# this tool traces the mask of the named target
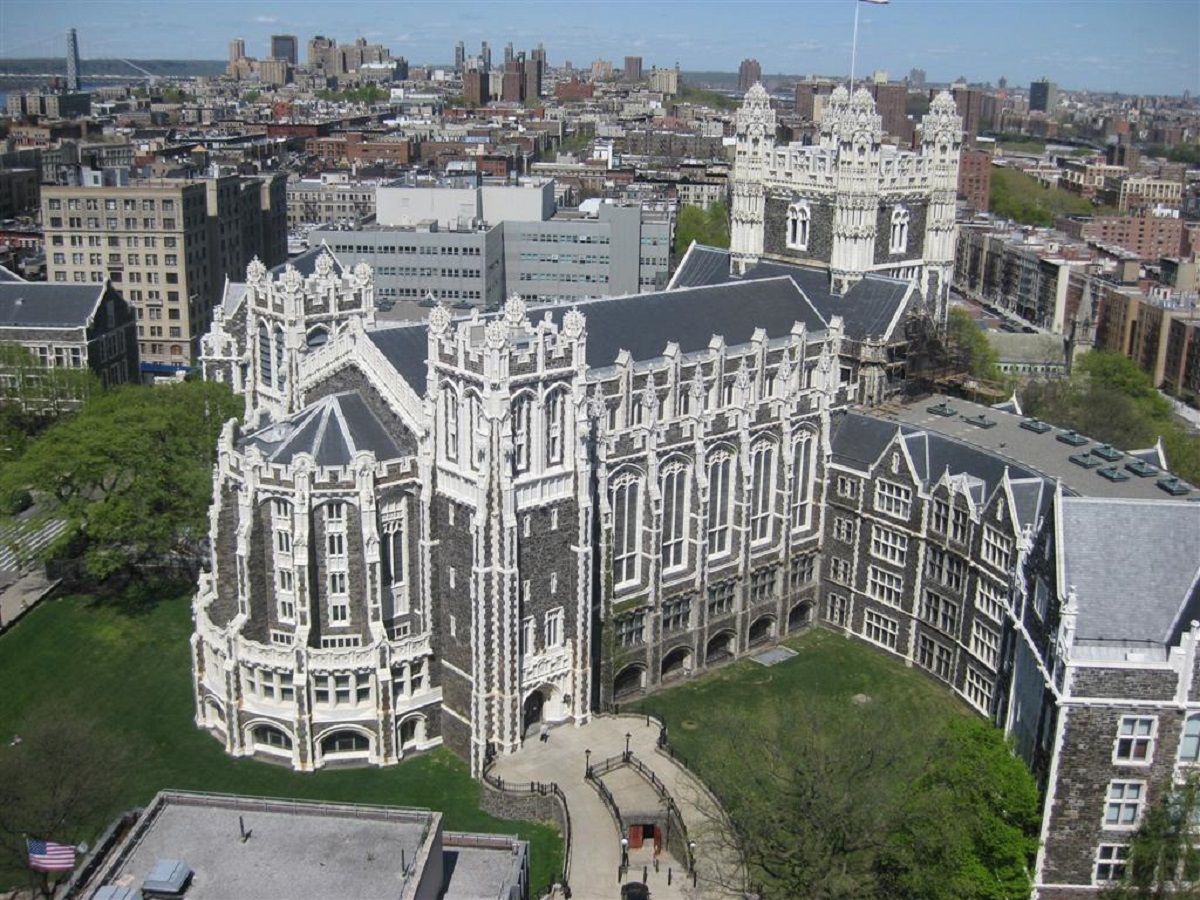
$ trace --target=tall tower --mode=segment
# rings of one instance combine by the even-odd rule
[[[481,59],[482,67],[484,72],[491,72],[492,64],[491,50],[487,41],[483,41],[481,47]]]
[[[928,112],[921,122],[922,147],[921,154],[928,168],[930,196],[926,220],[924,282],[922,288],[934,320],[940,324],[945,323],[948,310],[949,290],[952,278],[955,258],[955,224],[958,177],[963,140],[963,120],[950,93],[942,92],[932,101]]]
[[[67,41],[67,52],[66,56],[67,68],[67,90],[72,93],[80,91],[80,67],[76,29],[72,28],[68,30]]]
[[[464,71],[465,67],[465,43],[460,39],[455,46],[455,58],[454,71],[460,73]]]
[[[763,182],[766,159],[775,146],[776,116],[770,105],[769,95],[760,83],[755,83],[747,93],[745,100],[736,115],[736,139],[735,174],[731,214],[732,223],[731,234],[732,267],[736,274],[742,274],[757,262],[763,252],[765,201]]]
[[[822,143],[837,148],[837,160],[830,268],[832,292],[843,296],[874,264],[879,198],[879,164],[882,141],[882,122],[870,93],[861,87],[850,97],[844,88],[838,87],[833,93],[821,126]]]

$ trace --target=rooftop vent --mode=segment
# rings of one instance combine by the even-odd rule
[[[963,418],[967,423],[983,429],[989,429],[995,427],[998,423],[994,420],[990,419],[982,413],[976,416]]]
[[[1039,434],[1043,434],[1052,430],[1052,425],[1041,421],[1034,416],[1025,420],[1020,423],[1020,428]]]
[[[174,900],[183,896],[193,878],[193,871],[184,861],[172,859],[160,859],[142,885],[142,897],[158,900]]]
[[[1101,464],[1101,460],[1087,453],[1073,454],[1068,458],[1071,462],[1086,469],[1095,468]]]
[[[945,417],[951,417],[956,415],[956,410],[944,401],[940,403],[929,407],[928,406],[926,411],[934,415]]]
[[[1084,437],[1073,430],[1067,430],[1056,435],[1056,440],[1075,447],[1082,446],[1088,443],[1088,438]]]
[[[1185,483],[1177,476],[1166,476],[1155,483],[1162,489],[1173,496],[1183,496],[1191,492],[1189,486]]]
[[[1117,462],[1125,455],[1120,451],[1108,444],[1103,444],[1092,449],[1092,454],[1101,458],[1109,462]]]
[[[1145,461],[1140,459],[1136,459],[1124,465],[1126,469],[1135,475],[1142,478],[1151,477],[1157,475],[1159,471],[1156,467]]]
[[[1110,466],[1099,469],[1097,473],[1108,480],[1114,482],[1123,482],[1130,479],[1130,475],[1126,472],[1115,466]]]

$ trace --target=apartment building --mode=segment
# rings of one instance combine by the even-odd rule
[[[167,375],[190,368],[197,354],[200,337],[207,332],[227,277],[239,277],[254,257],[274,266],[286,258],[286,176],[241,177],[129,179],[119,172],[81,186],[46,186],[41,195],[49,282],[55,283],[102,283],[109,279],[137,311],[139,354],[144,374]]]
[[[1055,228],[1078,240],[1092,241],[1119,246],[1137,255],[1139,259],[1154,261],[1166,256],[1176,256],[1182,251],[1184,230],[1183,222],[1177,214],[1171,215],[1144,213],[1140,215],[1124,216],[1060,217],[1055,223]]]
[[[377,183],[373,181],[364,183],[352,182],[345,178],[324,174],[319,178],[301,180],[287,184],[287,223],[290,228],[303,224],[341,223],[360,224],[375,214],[375,198]]]

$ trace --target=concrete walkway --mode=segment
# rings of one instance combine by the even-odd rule
[[[564,725],[552,729],[545,744],[534,733],[517,753],[499,759],[491,773],[511,782],[556,782],[566,795],[572,826],[570,887],[575,900],[619,900],[621,883],[641,881],[644,867],[653,900],[724,900],[743,896],[728,886],[740,884],[738,857],[729,851],[727,829],[709,813],[708,792],[692,774],[656,750],[658,723],[634,716],[601,716],[584,726]],[[696,885],[683,864],[664,851],[659,858],[659,871],[654,870],[652,848],[631,852],[629,869],[623,878],[618,879],[621,857],[620,838],[616,823],[594,787],[584,780],[589,750],[594,764],[607,757],[620,756],[626,749],[626,733],[632,753],[664,783],[681,812],[690,838],[696,842]],[[652,789],[633,769],[623,768],[602,776],[623,814],[647,809],[647,802],[659,805]]]
[[[22,575],[18,575],[9,583],[0,586],[0,631],[4,631],[22,617],[57,587],[58,582],[48,580],[42,571],[32,571]]]

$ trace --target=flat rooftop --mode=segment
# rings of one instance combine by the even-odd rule
[[[907,425],[984,449],[993,454],[1052,479],[1059,479],[1068,492],[1084,497],[1139,499],[1177,499],[1157,484],[1167,473],[1157,470],[1143,477],[1136,474],[1139,460],[1145,460],[1147,454],[1140,451],[1136,457],[1080,435],[1068,435],[1065,430],[1042,423],[1043,429],[1033,430],[1028,426],[1037,421],[1024,416],[957,398],[938,395],[902,406],[890,416]],[[1200,493],[1193,487],[1182,499],[1200,497]],[[1120,480],[1113,480],[1100,473],[1115,470]],[[1070,437],[1071,443],[1064,442],[1060,437]]]
[[[403,866],[412,866],[431,829],[440,827],[441,814],[426,810],[397,809],[165,792],[158,795],[122,846],[118,847],[92,887],[105,883],[139,888],[161,859],[183,860],[195,872],[187,900],[280,900],[322,900],[333,897],[390,900],[400,897],[405,880]],[[239,816],[250,836],[242,841]],[[460,896],[487,896],[486,892]]]

